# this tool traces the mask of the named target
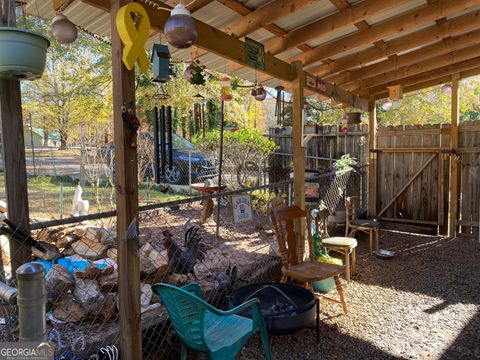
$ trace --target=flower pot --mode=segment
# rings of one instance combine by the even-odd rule
[[[34,80],[40,78],[45,70],[46,56],[46,51],[50,44],[49,40],[43,36],[27,30],[8,27],[0,27],[0,77],[10,79],[23,79]]]

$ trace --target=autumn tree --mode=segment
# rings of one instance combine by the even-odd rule
[[[80,31],[77,39],[72,45],[61,45],[53,40],[47,54],[46,72],[42,78],[33,82],[24,83],[22,91],[24,111],[32,113],[36,126],[42,127],[47,131],[54,131],[59,133],[62,148],[79,138],[79,124],[93,122],[103,126],[109,123],[112,106],[111,91],[111,63],[110,46]],[[32,28],[41,33],[45,33],[49,27],[45,21],[31,17],[29,21]]]

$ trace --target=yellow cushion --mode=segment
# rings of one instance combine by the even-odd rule
[[[345,237],[332,237],[328,238],[322,239],[322,244],[327,247],[342,247],[355,248],[357,245],[357,241],[355,238]]]

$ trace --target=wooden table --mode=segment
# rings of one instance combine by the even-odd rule
[[[206,221],[210,219],[213,213],[214,206],[213,199],[202,200],[203,209],[202,207],[202,213],[201,224],[205,223]],[[219,186],[217,185],[210,186],[206,186],[202,183],[194,183],[196,184],[191,184],[191,188],[204,194],[211,194],[215,193],[219,191]],[[225,184],[220,187],[220,192],[224,191],[227,187]]]

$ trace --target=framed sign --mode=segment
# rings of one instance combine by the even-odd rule
[[[264,45],[249,38],[245,37],[245,63],[259,69],[265,69],[265,54]]]
[[[251,195],[233,195],[232,198],[233,209],[234,221],[236,223],[241,222],[248,221],[253,219],[251,199]]]
[[[316,88],[316,78],[312,76],[308,75],[306,75],[306,86],[312,88]]]
[[[321,79],[317,79],[316,86],[316,88],[319,93],[326,94],[327,90],[327,85],[325,81]]]

